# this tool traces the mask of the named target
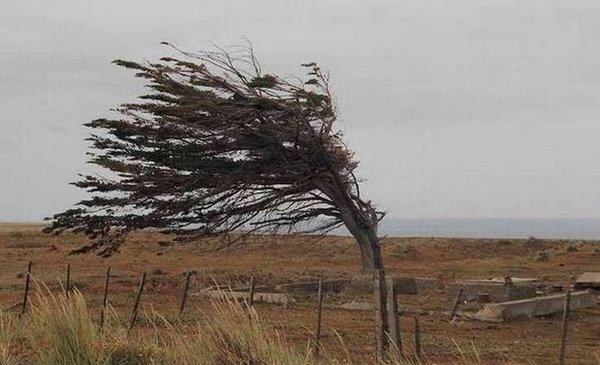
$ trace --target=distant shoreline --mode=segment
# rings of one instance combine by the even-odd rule
[[[379,235],[393,237],[431,237],[497,239],[524,239],[531,237],[551,239],[588,240],[600,240],[600,218],[465,218],[389,218],[382,221],[379,228]],[[20,230],[48,226],[47,222],[0,222],[0,230]],[[332,235],[349,236],[348,232],[344,229],[333,230]]]
[[[554,239],[600,239],[600,218],[421,218],[401,219],[391,218],[380,223],[380,235],[401,236],[399,237],[412,236],[459,237],[482,238],[525,238],[532,237]]]

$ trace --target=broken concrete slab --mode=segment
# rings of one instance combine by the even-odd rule
[[[260,302],[278,304],[286,304],[296,302],[293,298],[286,294],[279,293],[263,292],[254,292],[254,303]],[[238,300],[246,300],[250,297],[248,292],[234,291],[210,290],[201,292],[206,296],[210,298],[216,299],[220,299],[224,298]]]
[[[461,301],[471,302],[475,302],[480,295],[488,295],[491,302],[503,302],[531,298],[535,297],[536,293],[536,284],[532,282],[514,282],[510,285],[506,285],[503,280],[502,282],[490,280],[461,280],[446,286],[446,294],[449,301],[454,301],[458,293],[462,288]]]
[[[566,294],[555,295],[498,303],[488,304],[480,311],[472,315],[467,315],[468,317],[484,321],[497,322],[503,322],[523,318],[530,318],[564,312]],[[575,310],[589,307],[595,305],[597,301],[595,295],[586,291],[574,292],[571,295],[571,310]]]
[[[586,272],[579,276],[576,280],[574,285],[575,289],[593,289],[600,290],[600,272]]]

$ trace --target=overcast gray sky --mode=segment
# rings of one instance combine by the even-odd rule
[[[190,50],[208,48],[211,41],[224,46],[251,40],[265,69],[285,75],[298,74],[300,62],[317,61],[331,72],[342,123],[349,144],[358,151],[366,194],[394,217],[600,217],[600,3],[596,0],[369,0],[249,0],[227,1],[22,0],[0,2],[0,221],[33,221],[68,207],[82,195],[68,184],[84,169],[86,132],[81,123],[106,115],[109,109],[143,92],[130,72],[109,64],[112,59],[150,60],[173,52],[157,43],[166,40]]]

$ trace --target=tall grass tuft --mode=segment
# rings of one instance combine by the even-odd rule
[[[64,294],[53,294],[45,285],[39,285],[32,309],[26,318],[26,333],[29,344],[35,356],[35,363],[39,365],[62,365],[67,364],[90,365],[100,365],[100,359],[96,350],[97,342],[97,332],[84,299],[79,291],[74,290],[70,298],[66,298]]]
[[[259,317],[255,311],[228,299],[223,299],[213,305],[214,313],[212,318],[205,323],[205,330],[207,329],[208,339],[214,358],[214,363],[225,365],[250,364],[260,365],[275,364],[291,364],[304,365],[310,364],[309,356],[301,353],[283,344],[278,332],[268,332],[261,323]]]

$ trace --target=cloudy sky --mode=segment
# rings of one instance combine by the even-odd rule
[[[359,153],[366,194],[394,217],[527,217],[550,218],[600,217],[600,3],[596,0],[374,0],[366,1],[344,0],[204,0],[137,1],[93,0],[24,0],[0,2],[0,221],[35,221],[61,210],[81,198],[81,193],[66,184],[76,179],[76,173],[85,169],[85,121],[106,115],[109,109],[142,93],[141,84],[127,71],[110,64],[113,59],[151,60],[173,52],[158,43],[167,40],[189,50],[206,49],[212,42],[226,46],[251,40],[266,70],[284,75],[300,73],[300,62],[317,61],[330,71],[347,142]]]

